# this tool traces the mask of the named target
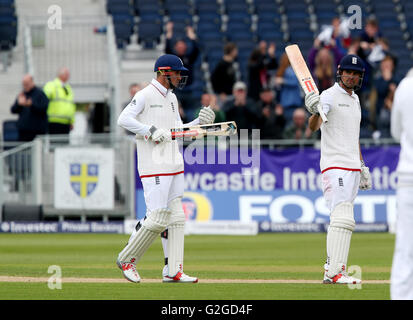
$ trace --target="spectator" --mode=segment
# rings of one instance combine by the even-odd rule
[[[261,139],[283,139],[283,131],[285,127],[286,122],[285,118],[283,114],[283,109],[280,104],[276,104],[274,91],[269,88],[264,88],[260,94],[260,99],[257,104],[257,109],[261,116],[259,118],[258,122],[260,130],[260,135]]]
[[[222,58],[218,63],[211,75],[211,81],[213,89],[216,94],[220,96],[220,101],[225,101],[227,97],[232,94],[232,90],[233,86],[236,81],[236,70],[234,67],[234,62],[238,55],[238,49],[235,43],[230,42],[225,45],[224,50],[224,54]]]
[[[390,132],[390,128],[391,110],[393,98],[395,90],[399,83],[399,80],[395,78],[394,71],[395,67],[393,58],[390,56],[386,56],[380,63],[380,75],[374,82],[374,86],[377,92],[377,98],[375,110],[374,115],[374,128],[380,132],[375,134],[386,138],[391,137]]]
[[[315,63],[313,72],[313,76],[317,86],[320,93],[326,89],[330,88],[335,82],[336,68],[334,62],[333,57],[329,49],[325,48],[321,48],[317,53],[315,59]]]
[[[292,119],[292,115],[295,109],[301,107],[303,103],[303,100],[301,96],[301,88],[299,83],[291,66],[288,58],[285,52],[281,57],[280,61],[280,65],[277,71],[275,79],[275,84],[277,89],[279,93],[279,102],[282,106],[284,115],[288,124]]]
[[[381,48],[376,46],[380,45],[380,40],[382,37],[378,24],[377,20],[372,18],[367,20],[365,27],[363,31],[360,36],[358,49],[356,53],[365,63],[365,73],[363,81],[362,89],[359,94],[362,106],[363,104],[364,106],[372,87],[372,83],[373,75],[375,71],[376,67],[376,62],[381,60],[377,58],[378,52]]]
[[[255,102],[251,99],[247,97],[247,85],[243,82],[239,81],[234,84],[233,91],[233,97],[224,104],[223,107],[227,121],[235,121],[239,129],[253,129],[257,128],[257,112]]]
[[[307,125],[307,115],[305,109],[299,108],[294,111],[293,116],[293,122],[285,129],[284,134],[284,138],[287,139],[303,140],[312,139],[317,139],[317,132],[313,132]]]
[[[177,56],[182,60],[185,67],[189,70],[187,74],[188,76],[186,86],[181,90],[177,90],[174,92],[181,103],[182,107],[189,119],[190,119],[194,116],[196,101],[192,93],[192,85],[194,77],[194,72],[195,68],[194,65],[200,54],[200,50],[198,44],[196,35],[193,28],[190,26],[186,26],[186,39],[174,39],[173,34],[173,30],[174,26],[173,22],[168,22],[166,25],[166,41],[165,54],[173,54]]]
[[[42,90],[36,86],[31,75],[27,74],[23,77],[22,82],[23,90],[18,95],[15,102],[11,108],[11,113],[19,115],[17,123],[19,141],[32,141],[38,134],[46,134],[48,131],[48,116],[47,118],[48,99]]]
[[[258,47],[253,50],[249,58],[248,65],[248,96],[254,100],[258,102],[260,93],[263,87],[268,87],[270,82],[271,74],[270,75],[271,70],[276,71],[278,64],[275,53],[276,53],[276,47],[275,43],[271,43],[267,48],[267,44],[265,41],[261,41],[258,46]]]
[[[217,103],[217,96],[213,94],[205,93],[201,96],[201,100],[200,102],[201,106],[199,108],[196,112],[197,117],[199,113],[199,112],[203,106],[204,107],[210,106],[213,111],[214,111],[215,115],[215,123],[220,122],[224,122],[226,121],[225,114],[221,109]]]
[[[322,30],[317,37],[316,41],[320,42],[321,46],[327,47],[332,46],[336,47],[340,50],[342,55],[345,54],[351,42],[351,36],[350,29],[348,23],[348,19],[344,19],[342,20],[338,17],[334,17],[331,21],[331,25],[326,26],[322,26]]]
[[[74,102],[74,98],[71,86],[67,83],[70,77],[70,73],[68,67],[63,67],[58,71],[58,75],[54,80],[47,82],[43,88],[44,91],[49,100],[48,110],[49,132],[51,134],[68,134],[73,127],[76,108]]]
[[[329,44],[326,45],[326,44],[322,42],[317,38],[314,41],[313,46],[310,50],[309,54],[308,55],[308,63],[310,71],[314,74],[314,72],[316,68],[316,58],[320,50],[324,48],[328,49],[333,57],[334,73],[336,72],[336,68],[338,65],[340,61],[345,54],[342,50],[340,50],[336,44],[336,40],[332,39]]]

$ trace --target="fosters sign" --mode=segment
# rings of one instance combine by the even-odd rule
[[[114,154],[113,149],[95,148],[91,149],[77,148],[58,148],[55,152],[55,169],[54,180],[55,184],[54,201],[55,208],[62,209],[113,209],[114,205]]]

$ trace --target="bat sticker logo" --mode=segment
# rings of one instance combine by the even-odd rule
[[[310,92],[315,91],[314,87],[311,81],[312,80],[308,80],[304,82],[308,91]]]

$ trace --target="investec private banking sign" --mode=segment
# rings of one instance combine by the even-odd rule
[[[113,149],[107,148],[57,148],[55,151],[54,204],[55,208],[62,209],[113,209],[114,205],[114,153]]]

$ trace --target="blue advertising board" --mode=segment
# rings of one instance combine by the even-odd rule
[[[322,194],[320,167],[319,169],[320,151],[313,148],[290,148],[282,150],[261,149],[257,151],[251,150],[206,150],[203,159],[200,155],[196,161],[184,154],[185,164],[185,192],[183,200],[184,208],[188,220],[202,221],[219,220],[239,220],[243,222],[253,221],[279,223],[329,223],[329,213]],[[354,204],[356,223],[393,223],[396,213],[395,192],[397,180],[396,171],[400,149],[399,145],[364,148],[362,152],[366,164],[371,170],[373,189],[368,191],[359,191]],[[143,218],[146,210],[142,187],[139,177],[137,183],[137,218]]]

